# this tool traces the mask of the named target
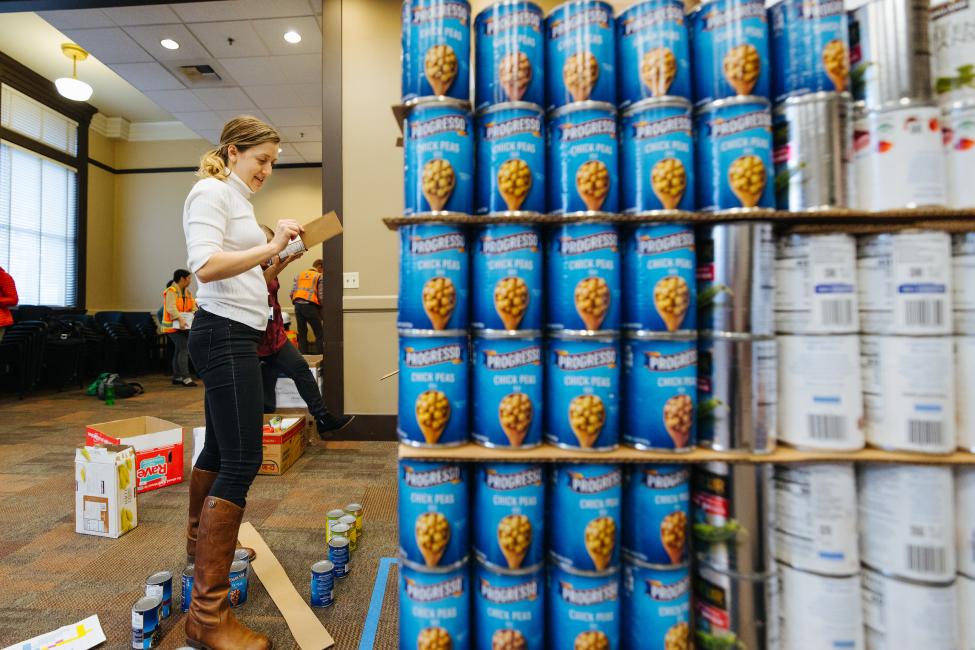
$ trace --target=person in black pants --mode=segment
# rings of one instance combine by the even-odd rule
[[[301,354],[323,354],[323,316],[322,309],[323,287],[323,262],[320,258],[313,262],[313,268],[303,271],[296,276],[290,297],[295,308],[298,344]],[[307,329],[310,325],[315,337],[314,349],[310,352]]]

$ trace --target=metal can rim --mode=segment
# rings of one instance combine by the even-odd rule
[[[404,567],[413,571],[426,574],[443,574],[455,572],[466,568],[470,559],[469,555],[455,562],[445,566],[430,567],[411,560],[401,555],[399,561]]]
[[[413,98],[402,103],[409,109],[406,120],[410,117],[416,109],[423,107],[444,106],[448,106],[460,109],[470,113],[471,107],[470,101],[442,95],[426,95]]]
[[[467,213],[451,211],[420,211],[404,215],[404,218],[408,220],[414,218],[426,220],[422,223],[412,224],[404,224],[403,228],[409,225],[440,225],[447,226],[462,227],[464,224],[456,222],[443,222],[435,220],[439,217],[446,218],[471,218],[474,216]]]
[[[138,599],[132,607],[132,611],[145,612],[150,610],[159,608],[162,603],[162,597],[155,595],[151,596],[143,596]]]
[[[611,5],[603,0],[567,0],[552,8],[545,17],[547,21],[551,17],[557,12],[570,5],[579,4],[579,5],[588,4],[597,4],[607,9],[612,17],[613,13],[613,9]]]
[[[397,330],[400,338],[406,337],[417,338],[427,338],[434,339],[438,338],[467,337],[467,329],[461,329],[440,330],[424,329],[402,328]]]
[[[645,569],[660,571],[675,571],[673,572],[684,571],[689,572],[691,563],[689,559],[683,563],[668,565],[646,562],[630,554],[625,550],[621,550],[621,556],[624,567],[630,565]]]
[[[553,340],[570,341],[592,341],[604,343],[617,343],[621,340],[618,331],[614,330],[601,330],[597,331],[581,330],[561,330],[559,331],[553,331],[548,333],[548,338]]]
[[[761,104],[766,107],[771,108],[771,103],[769,99],[765,97],[756,95],[741,95],[737,96],[724,98],[705,103],[695,108],[694,113],[695,117],[703,115],[726,107],[747,104]],[[716,2],[719,0],[708,0],[708,2]]]
[[[715,340],[736,342],[759,341],[773,341],[777,338],[775,334],[757,334],[749,332],[729,332],[709,330],[703,330],[699,332],[699,340],[704,341],[709,340]]]
[[[477,111],[475,117],[480,118],[504,110],[527,110],[538,113],[540,117],[544,117],[544,107],[533,102],[519,101],[512,102],[503,102],[489,105]]]
[[[486,562],[479,557],[475,557],[473,562],[475,566],[495,575],[505,575],[514,576],[529,575],[535,573],[544,573],[545,562],[543,561],[528,567],[524,567],[517,569],[505,569]]]
[[[172,580],[173,576],[172,572],[166,570],[162,570],[149,575],[146,579],[144,584],[149,585],[154,585],[163,583],[169,580]]]
[[[504,6],[508,6],[527,5],[537,11],[540,16],[544,19],[544,12],[540,6],[530,0],[497,0],[480,11],[478,13],[475,17],[475,24],[479,22],[482,16],[486,15],[491,10]]]
[[[799,567],[792,563],[774,557],[776,565],[788,568],[790,570],[812,575],[817,577],[831,579],[842,579],[859,578],[861,572],[859,567],[854,573],[830,574],[815,570]]]
[[[538,329],[520,330],[479,329],[473,329],[472,334],[472,339],[497,340],[524,340],[542,337],[542,330]]]
[[[638,0],[618,13],[615,17],[618,19],[633,11],[646,5],[650,5],[667,3],[680,6],[683,11],[684,3],[680,0]]]
[[[344,511],[351,514],[356,512],[360,512],[363,510],[363,506],[358,503],[350,503],[343,508]]]
[[[330,524],[329,528],[334,535],[344,536],[344,532],[345,533],[352,529],[349,524],[340,520]],[[335,530],[343,526],[345,530]]]
[[[773,114],[778,115],[783,115],[788,107],[810,104],[840,102],[849,103],[851,100],[851,94],[846,92],[826,91],[818,91],[816,92],[790,96],[778,102],[773,105]]]
[[[192,577],[195,573],[195,564],[191,564],[184,568],[182,575],[184,577],[188,576]]]
[[[346,547],[350,545],[350,541],[347,537],[340,535],[333,535],[328,541],[329,547],[340,548]]]
[[[547,119],[552,120],[557,119],[566,115],[587,110],[600,110],[611,114],[615,117],[619,111],[613,103],[591,100],[586,100],[579,102],[574,102],[552,109],[548,112]],[[580,0],[570,0],[571,3]]]
[[[604,223],[610,225],[616,225],[609,221],[619,214],[600,211],[581,211],[567,212],[559,210],[547,212],[548,216],[563,217],[569,217],[578,219],[579,220],[563,223],[554,224],[559,228],[583,224],[600,223]]]
[[[683,330],[676,332],[662,332],[650,330],[623,330],[623,338],[627,340],[648,341],[697,341],[698,335],[696,330]]]
[[[230,567],[230,572],[235,573],[247,570],[248,564],[246,560],[235,560]]]
[[[654,108],[665,108],[669,107],[682,108],[690,112],[692,107],[692,103],[689,99],[679,96],[669,95],[646,98],[627,106],[621,113],[621,117],[626,118],[632,116],[634,113]]]
[[[343,513],[344,515],[344,510],[336,508],[331,510],[326,513],[326,517],[331,517],[333,518],[342,516],[342,514],[335,514],[338,513]]]
[[[945,588],[954,586],[957,579],[957,573],[952,575],[951,580],[937,581],[919,580],[915,578],[906,577],[894,572],[878,568],[866,561],[861,559],[861,563],[862,573],[872,573],[883,577],[889,579],[919,587],[938,588]]]
[[[334,563],[329,560],[321,560],[312,564],[311,569],[312,573],[319,574],[323,574],[331,572],[334,570]]]
[[[617,564],[603,571],[590,571],[578,569],[568,566],[550,553],[546,564],[550,568],[556,568],[569,574],[583,577],[596,578],[602,578],[614,576],[621,572],[621,565]]]
[[[971,108],[975,108],[975,97],[969,97],[964,99],[958,100],[944,104],[941,104],[941,110],[943,114],[950,113],[957,110],[963,110]]]
[[[930,99],[903,98],[883,103],[877,106],[866,107],[865,111],[868,118],[872,116],[911,108],[932,108],[937,110],[939,108],[938,103]]]
[[[490,212],[483,214],[477,215],[478,218],[486,218],[491,219],[495,218],[514,219],[524,219],[524,221],[504,221],[496,223],[489,223],[479,222],[474,225],[479,227],[495,225],[536,225],[535,220],[546,213],[538,211],[502,211],[498,212]]]

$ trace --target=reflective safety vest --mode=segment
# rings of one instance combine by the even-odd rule
[[[302,272],[296,277],[295,284],[295,289],[292,294],[292,301],[300,299],[318,305],[321,303],[318,295],[318,287],[321,274],[314,270],[307,270]]]
[[[163,304],[162,329],[163,333],[170,333],[180,331],[172,327],[173,323],[171,317],[166,308],[166,296],[167,292],[171,292],[175,293],[175,302],[177,310],[181,313],[188,312],[192,312],[196,310],[196,304],[191,292],[188,290],[180,290],[176,284],[172,284],[163,291]]]

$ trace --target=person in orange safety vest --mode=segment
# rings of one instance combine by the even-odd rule
[[[197,309],[195,300],[188,287],[192,278],[188,270],[179,269],[173,272],[173,279],[168,283],[163,293],[163,305],[161,321],[162,330],[173,343],[175,349],[172,362],[173,372],[172,383],[176,385],[191,386],[197,385],[190,376],[188,349],[188,336],[191,322],[186,318],[186,314],[193,314]]]
[[[313,264],[313,268],[302,272],[296,276],[290,296],[295,308],[295,314],[297,323],[298,343],[300,352],[305,355],[323,353],[323,315],[322,310],[323,280],[323,263],[321,259],[317,259]],[[315,338],[314,350],[309,351],[307,327],[311,325]]]

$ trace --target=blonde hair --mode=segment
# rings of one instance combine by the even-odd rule
[[[234,145],[241,152],[255,146],[270,142],[277,143],[281,141],[280,135],[272,126],[253,116],[243,115],[234,118],[227,122],[223,128],[220,139],[220,146],[207,151],[201,159],[197,176],[203,178],[213,177],[222,180],[228,176],[229,155],[228,150],[230,145]]]

